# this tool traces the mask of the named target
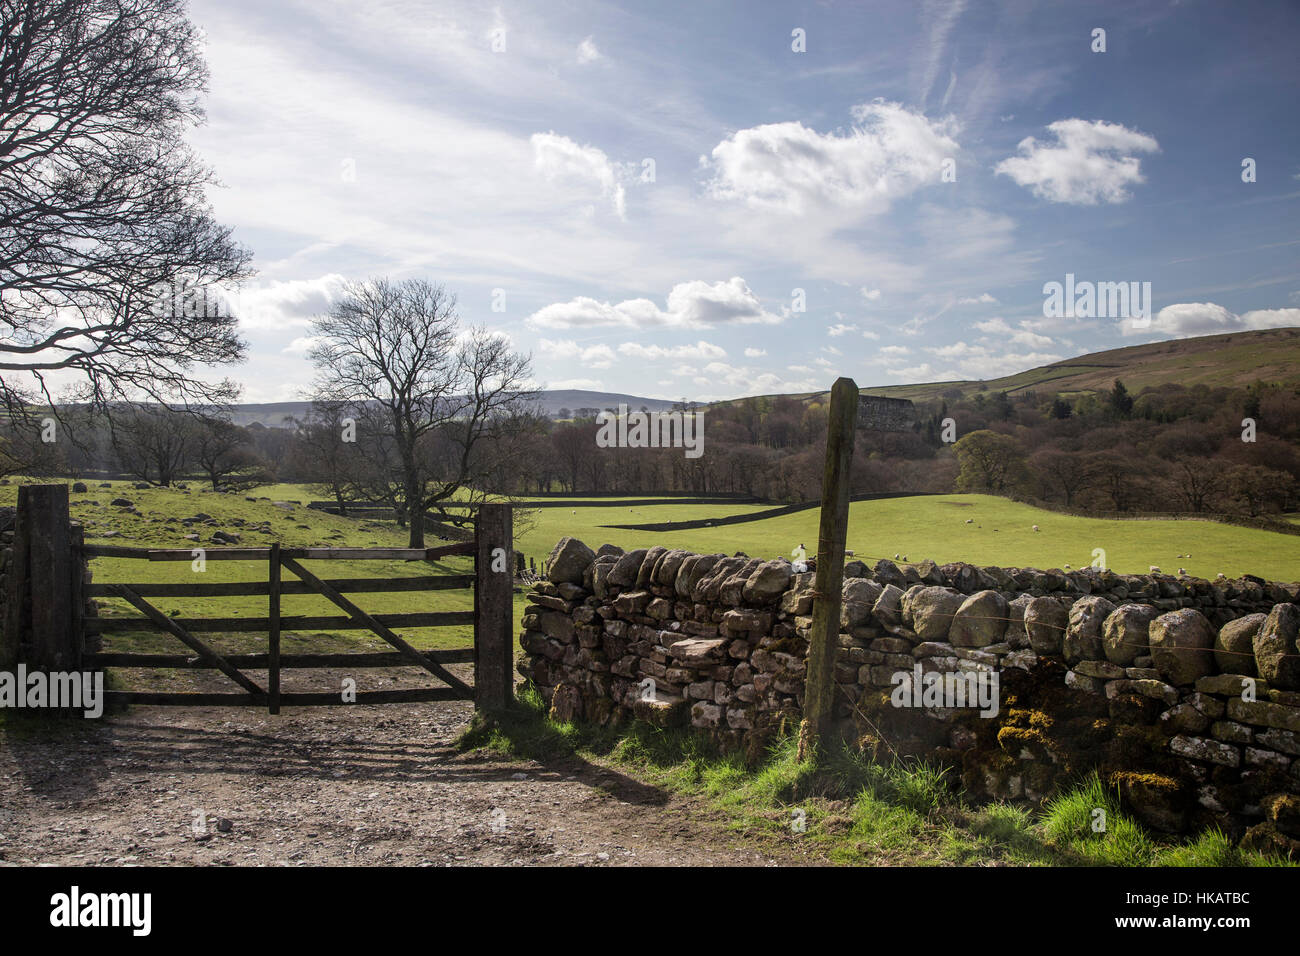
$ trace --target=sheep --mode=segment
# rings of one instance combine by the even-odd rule
[[[973,523],[973,519],[968,518],[965,521],[966,524],[970,524]]]
[[[908,559],[907,555],[903,555],[901,560],[907,563]]]
[[[1186,569],[1182,567],[1181,566],[1178,570],[1178,574],[1181,575],[1185,575],[1188,573]]]
[[[1154,565],[1149,567],[1149,572],[1153,574],[1161,573],[1160,568]]]
[[[900,555],[901,554],[897,553],[893,556],[895,560],[899,560],[900,559]]]
[[[1035,532],[1039,532],[1040,530],[1039,525],[1038,527],[1036,524],[1032,526],[1032,530]]]

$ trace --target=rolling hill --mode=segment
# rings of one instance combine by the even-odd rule
[[[1131,393],[1138,393],[1142,388],[1172,382],[1183,385],[1246,386],[1256,381],[1300,384],[1300,328],[1281,328],[1171,340],[1092,353],[993,380],[943,382],[893,386],[862,386],[862,392],[874,395],[923,401],[939,398],[946,392],[959,391],[964,395],[983,391],[1014,394],[1032,389],[1046,395],[1071,394],[1109,389],[1116,378],[1122,379]]]

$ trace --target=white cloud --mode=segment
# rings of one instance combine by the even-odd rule
[[[878,350],[878,354],[889,357],[898,356],[905,356],[910,354],[910,349],[902,346],[891,345],[883,347]]]
[[[546,356],[554,358],[575,358],[591,368],[603,369],[610,367],[615,359],[614,351],[607,345],[601,344],[584,348],[572,340],[555,341],[543,338],[538,345],[539,350]]]
[[[1002,317],[995,317],[982,322],[975,323],[975,328],[983,332],[990,334],[1001,334],[1011,332],[1011,328]]]
[[[828,327],[828,335],[832,337],[837,337],[851,332],[855,332],[859,331],[859,327],[855,324],[848,324],[840,323],[835,325]]]
[[[701,360],[725,358],[727,354],[723,348],[702,340],[693,345],[666,347],[656,345],[646,346],[632,342],[623,343],[618,348],[619,353],[626,356],[652,361],[667,359],[690,359]]]
[[[970,304],[993,304],[998,302],[997,298],[986,292],[977,296],[960,298],[956,301],[959,305]]]
[[[545,383],[545,388],[552,390],[572,389],[602,391],[604,387],[601,380],[585,378],[574,378]]]
[[[587,64],[604,58],[595,43],[593,36],[588,36],[581,41],[577,49],[577,60],[579,64]]]
[[[1118,124],[1074,118],[1055,121],[1046,128],[1055,136],[1055,144],[1042,143],[1029,136],[1018,144],[1019,156],[1006,158],[996,166],[995,173],[1007,175],[1019,185],[1030,188],[1036,197],[1054,202],[1087,205],[1125,202],[1130,196],[1126,187],[1144,182],[1136,152],[1158,152],[1158,142],[1152,137]]]
[[[833,346],[822,346],[822,351],[828,354],[839,356],[843,354],[841,350]]]
[[[345,282],[344,276],[332,273],[314,279],[282,281],[249,284],[228,294],[230,309],[244,329],[275,329],[287,326],[306,326],[313,316],[325,313],[339,294]]]
[[[610,326],[637,328],[700,328],[732,324],[779,324],[783,316],[767,312],[742,278],[735,277],[714,283],[697,280],[677,284],[667,296],[666,309],[662,310],[649,299],[634,299],[612,304],[581,296],[565,303],[553,303],[531,315],[527,321],[531,326],[541,328],[580,328]]]
[[[1300,326],[1300,308],[1254,310],[1238,315],[1220,305],[1212,303],[1179,303],[1164,307],[1153,317],[1147,327],[1137,327],[1133,319],[1126,319],[1121,327],[1124,335],[1157,335],[1181,338],[1239,331]]]
[[[754,358],[766,356],[767,354],[766,350],[752,347],[747,347],[744,351],[744,356],[747,358]]]
[[[550,132],[533,134],[530,138],[533,150],[534,165],[548,180],[558,182],[593,182],[600,186],[602,196],[611,199],[615,212],[621,220],[626,218],[626,194],[615,167],[603,151],[595,147],[580,145],[568,137]]]
[[[873,302],[880,300],[882,293],[880,289],[869,289],[863,286],[860,291],[864,301]]]
[[[960,150],[953,138],[957,124],[951,119],[935,122],[898,104],[878,100],[852,109],[856,125],[845,135],[819,133],[796,121],[763,125],[738,131],[712,149],[710,165],[715,172],[708,188],[715,198],[742,201],[752,207],[799,214],[813,210],[837,210],[862,215],[883,213],[893,201],[931,183],[939,184],[942,161]]]
[[[820,386],[809,380],[790,380],[770,372],[763,372],[748,366],[735,366],[720,362],[712,362],[703,369],[704,375],[694,380],[697,385],[709,387],[724,386],[732,390],[731,395],[748,395],[813,391]],[[804,366],[798,366],[791,369],[812,375],[813,370]],[[706,400],[723,395],[719,394],[699,396],[699,400]]]
[[[878,333],[869,330],[862,333],[863,337],[872,340],[879,340],[880,337]]]

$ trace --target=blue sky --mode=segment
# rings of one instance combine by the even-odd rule
[[[1288,2],[1031,3],[1027,2],[679,3],[278,2],[195,0],[191,16],[205,31],[211,78],[207,123],[189,137],[224,185],[209,195],[217,214],[255,254],[259,275],[237,298],[252,357],[237,373],[248,401],[299,400],[311,379],[308,323],[347,278],[421,276],[457,292],[462,318],[506,334],[532,356],[538,385],[701,400],[825,388],[840,374],[865,386],[959,378],[990,378],[1091,351],[1180,336],[1300,324],[1300,5]],[[1070,274],[1091,282],[1151,282],[1154,311],[1148,327],[1120,318],[1044,318],[1044,285]],[[1255,160],[1255,182],[1242,182],[1242,159]],[[1105,52],[1093,52],[1096,28],[1105,30]]]

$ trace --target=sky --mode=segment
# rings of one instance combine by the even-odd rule
[[[1177,337],[1300,324],[1300,4],[1289,2],[833,2],[491,3],[295,0],[193,0],[211,76],[206,119],[188,138],[222,184],[208,194],[216,215],[254,254],[258,275],[234,297],[250,360],[233,371],[248,403],[302,400],[312,380],[310,317],[327,309],[346,280],[428,278],[455,292],[462,321],[507,335],[516,349],[531,354],[536,385],[699,401],[825,389],[842,374],[865,386],[995,377],[1089,352]],[[1046,315],[1046,284],[1150,282],[1150,315]]]

